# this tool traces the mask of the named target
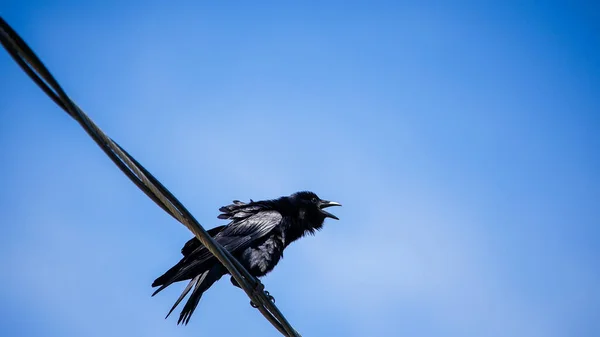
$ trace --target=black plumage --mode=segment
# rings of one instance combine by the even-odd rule
[[[219,208],[221,213],[217,218],[231,220],[227,225],[216,227],[207,232],[226,249],[254,276],[262,277],[271,271],[283,256],[284,249],[291,243],[307,234],[313,234],[322,228],[325,217],[339,219],[324,209],[329,206],[342,206],[338,203],[320,199],[315,193],[304,191],[276,199],[245,203],[235,199],[232,204]],[[180,315],[178,323],[188,323],[203,293],[224,275],[228,274],[227,269],[194,237],[185,244],[181,251],[183,258],[175,265],[153,282],[152,287],[159,287],[153,294],[153,296],[173,283],[186,280],[191,280],[167,315],[167,318],[188,293],[192,291]],[[237,286],[233,278],[232,283]]]

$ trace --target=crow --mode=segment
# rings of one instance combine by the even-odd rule
[[[316,231],[322,229],[325,218],[339,219],[324,209],[333,206],[342,206],[338,203],[320,199],[314,192],[302,191],[291,195],[269,200],[244,202],[235,199],[232,204],[219,208],[221,213],[217,218],[230,220],[229,224],[209,229],[208,234],[227,250],[255,277],[263,277],[272,270],[283,256],[284,249],[291,243],[308,234],[314,235]],[[183,257],[180,261],[153,282],[151,287],[160,287],[151,295],[153,296],[175,282],[191,280],[173,306],[165,318],[169,316],[190,291],[194,288],[181,313],[178,322],[187,325],[203,293],[224,275],[229,274],[228,270],[218,261],[198,239],[194,237],[187,242],[181,250]],[[235,286],[240,287],[232,276],[231,281]]]

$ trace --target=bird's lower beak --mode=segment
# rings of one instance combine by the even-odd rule
[[[319,205],[320,210],[325,216],[326,217],[332,218],[338,220],[339,220],[339,218],[332,214],[324,210],[325,208],[335,206],[342,206],[341,204],[336,202],[330,201],[322,200]]]

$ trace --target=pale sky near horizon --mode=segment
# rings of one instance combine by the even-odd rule
[[[497,4],[416,2],[262,2],[201,5],[197,2],[131,1],[127,5],[114,1],[9,1],[0,6],[0,14],[26,40],[66,90],[99,126],[157,176],[192,212],[207,229],[222,224],[217,209],[233,200],[266,199],[307,189],[344,205],[334,210],[340,221],[327,221],[323,230],[290,246],[274,272],[262,280],[284,314],[303,336],[456,336],[591,337],[600,335],[600,133],[600,9],[590,2],[504,2]],[[157,207],[125,177],[82,130],[40,90],[2,49],[0,53],[0,225],[0,336],[64,337],[97,336],[278,336],[278,332],[249,304],[246,295],[224,278],[204,295],[188,327],[176,326],[177,315],[163,319],[185,284],[178,284],[151,298],[151,282],[180,258],[180,248],[192,234]]]

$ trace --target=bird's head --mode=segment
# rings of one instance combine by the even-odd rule
[[[341,204],[336,202],[320,199],[315,193],[308,191],[296,192],[290,196],[290,199],[295,206],[300,210],[302,216],[309,220],[322,223],[326,217],[339,220],[339,218],[325,210],[327,208],[333,206],[341,206]]]

